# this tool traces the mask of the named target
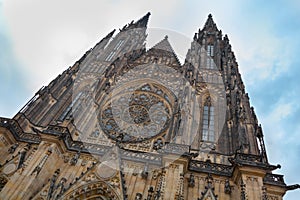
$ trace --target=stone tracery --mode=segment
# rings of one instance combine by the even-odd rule
[[[115,139],[122,140],[122,142],[134,142],[146,140],[164,133],[168,127],[171,119],[174,108],[170,101],[175,97],[169,97],[164,88],[154,83],[147,83],[142,85],[133,91],[127,91],[118,93],[106,102],[102,109],[100,111],[98,118],[102,129],[110,138]]]

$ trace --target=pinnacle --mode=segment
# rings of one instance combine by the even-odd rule
[[[168,36],[166,35],[163,40],[162,40],[152,47],[151,49],[160,49],[165,51],[174,53],[174,51],[169,41],[168,40]]]
[[[106,39],[111,38],[116,30],[117,29],[113,29],[105,38]]]
[[[218,29],[213,19],[212,14],[210,14],[209,13],[208,18],[203,29],[204,30],[211,30],[218,31]]]
[[[149,18],[151,14],[149,11],[148,13],[136,22],[137,27],[140,28],[147,27],[147,25]]]
[[[148,13],[141,18],[137,21],[135,22],[133,21],[127,25],[124,26],[122,30],[125,30],[137,28],[146,28],[148,23],[149,18],[151,14],[149,11]]]
[[[152,47],[149,51],[158,50],[164,51],[165,53],[169,53],[174,56],[180,66],[179,58],[178,60],[178,58],[170,43],[168,39],[168,38],[167,34],[162,40]]]
[[[109,40],[114,34],[116,30],[114,29],[109,33],[102,39],[96,44],[94,48],[97,46],[99,46],[101,43],[103,47],[106,45]]]

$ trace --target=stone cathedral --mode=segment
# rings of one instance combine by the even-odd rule
[[[54,199],[141,200],[259,200],[281,200],[287,191],[299,188],[299,185],[286,185],[282,175],[273,173],[281,165],[273,165],[268,162],[263,132],[251,105],[238,69],[238,65],[227,36],[219,30],[210,14],[205,24],[191,39],[191,45],[182,64],[171,46],[168,36],[163,37],[152,47],[146,50],[147,34],[147,26],[150,12],[140,19],[127,24],[116,33],[112,31],[79,59],[75,64],[67,69],[48,85],[41,88],[12,119],[0,117],[0,199],[23,199],[46,200]]]

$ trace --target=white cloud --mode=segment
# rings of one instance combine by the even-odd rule
[[[290,103],[284,103],[286,104],[281,104],[276,107],[271,113],[270,116],[273,117],[269,119],[275,123],[278,122],[283,119],[287,117],[293,112],[293,108],[294,106]]]
[[[18,1],[10,0],[4,2],[3,6],[7,24],[9,28],[10,35],[13,42],[15,54],[32,77],[28,83],[28,87],[35,91],[42,85],[48,84],[51,80],[81,57],[92,46],[114,28],[121,28],[132,19],[137,20],[149,11],[151,11],[156,14],[150,20],[158,26],[163,26],[171,17],[180,6],[180,2],[174,3],[170,0],[158,3],[153,1],[141,2],[131,1],[116,1],[102,0],[103,1],[93,0],[88,2],[82,1],[73,1],[69,0],[63,1],[56,0],[50,1],[28,0]]]
[[[290,119],[292,115],[297,109],[299,107],[297,103],[287,98],[283,97],[283,98],[279,99],[277,103],[271,108],[271,112],[267,112],[261,113],[260,118],[263,125],[264,129],[267,134],[267,141],[268,141],[272,144],[273,142],[276,143],[280,142],[285,137],[287,133],[287,129],[286,128],[287,126],[286,121]]]
[[[55,0],[50,1],[28,0],[19,1],[13,0],[6,0],[3,5],[5,16],[14,45],[15,53],[28,71],[34,77],[27,87],[35,89],[46,84],[57,75],[82,56],[81,55],[114,28],[121,28],[132,19],[136,20],[147,12],[151,10],[150,27],[175,28],[173,24],[191,38],[198,28],[202,28],[208,13],[213,13],[214,19],[219,27],[224,28],[224,33],[228,33],[232,39],[233,49],[236,53],[238,61],[241,61],[241,71],[248,81],[256,82],[257,78],[264,79],[276,76],[286,69],[288,59],[284,54],[286,50],[281,39],[272,36],[270,26],[262,21],[255,21],[255,23],[249,23],[249,18],[241,19],[236,18],[239,8],[243,4],[238,1],[220,2],[211,3],[195,2],[188,4],[182,0],[175,3],[171,0],[163,1],[138,1],[132,0],[126,1],[92,0],[88,2],[67,0],[63,1]],[[274,65],[274,60],[278,60],[278,64]],[[251,75],[255,73],[255,80]],[[243,20],[245,20],[247,24],[243,24]]]

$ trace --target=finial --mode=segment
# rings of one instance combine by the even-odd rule
[[[192,39],[197,40],[197,32],[196,34],[195,32],[194,37],[194,38]]]
[[[147,22],[148,24],[149,17],[151,14],[149,11],[148,13],[138,20],[139,21],[134,22],[134,20],[130,21],[132,22],[130,23],[129,24],[124,26],[122,29],[122,30],[126,30],[136,28],[146,28],[147,26]]]
[[[113,36],[116,30],[117,29],[113,29],[105,38],[109,38]]]
[[[210,15],[209,13],[208,18],[205,24],[204,29],[205,30],[211,32],[217,32],[219,31],[218,28],[217,28],[215,23],[213,19],[211,13]]]
[[[164,39],[168,39],[168,35],[165,35]]]
[[[229,42],[229,39],[227,34],[225,34],[224,39],[226,42]]]
[[[142,27],[146,27],[149,19],[149,17],[151,14],[149,11],[148,13],[136,22],[137,27],[142,28]]]

